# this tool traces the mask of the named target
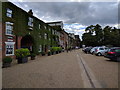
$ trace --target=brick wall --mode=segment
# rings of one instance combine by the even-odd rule
[[[0,21],[0,62],[2,62],[2,23]]]

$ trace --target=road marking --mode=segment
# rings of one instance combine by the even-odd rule
[[[81,56],[80,54],[76,53],[77,57],[78,63],[82,72],[81,74],[84,85],[85,88],[102,88],[102,87],[97,80],[92,72],[92,71],[88,66],[85,61]]]

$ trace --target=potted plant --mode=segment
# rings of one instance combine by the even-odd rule
[[[52,55],[54,54],[54,50],[52,46],[50,50]]]
[[[61,53],[62,49],[60,46],[58,49],[59,53]]]
[[[3,68],[8,67],[12,66],[11,65],[12,59],[11,57],[4,57],[3,60]]]
[[[45,52],[41,52],[41,55],[44,56],[45,56]]]
[[[36,54],[32,53],[31,53],[30,57],[31,55],[31,60],[35,60]]]
[[[28,62],[28,57],[30,54],[30,53],[29,49],[25,48],[20,48],[22,49],[17,49],[15,52],[16,57],[18,61],[18,65],[20,63],[24,63]]]
[[[48,51],[48,56],[50,56],[51,55],[51,51],[49,49]]]

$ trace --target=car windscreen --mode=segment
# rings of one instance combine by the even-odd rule
[[[104,48],[99,48],[99,50],[104,50]]]
[[[110,49],[110,52],[113,52],[117,49]]]

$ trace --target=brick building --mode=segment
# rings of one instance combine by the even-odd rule
[[[80,48],[81,46],[81,39],[80,41],[79,35],[75,35],[75,47],[76,47]]]
[[[42,52],[47,52],[48,49],[53,46],[57,46],[58,42],[58,40],[56,38],[58,37],[55,31],[55,29],[50,26],[34,16],[33,15],[32,10],[31,10],[28,12],[25,11],[13,4],[14,3],[8,2],[2,2],[2,35],[2,55],[3,57],[8,56],[14,57],[14,53],[16,49],[23,48],[27,48],[31,51],[35,53]],[[0,34],[1,36],[1,32]],[[1,37],[0,39],[1,41]]]
[[[0,35],[0,53],[1,57],[10,56],[14,58],[15,58],[15,50],[18,49],[23,48],[27,48],[32,52],[38,54],[36,53],[42,52],[46,52],[51,48],[49,47],[58,46],[63,47],[65,50],[69,45],[69,47],[73,47],[74,46],[74,42],[75,38],[73,34],[68,34],[68,33],[64,31],[63,26],[63,22],[61,21],[49,23],[46,23],[34,16],[34,15],[31,9],[27,12],[18,7],[12,3],[10,2],[2,2],[2,20],[0,20],[0,29],[2,29]]]

